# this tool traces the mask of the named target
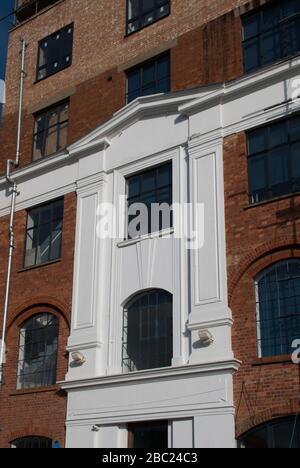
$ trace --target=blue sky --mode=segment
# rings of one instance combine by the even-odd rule
[[[7,47],[7,42],[8,30],[11,26],[13,18],[12,16],[6,20],[0,22],[0,79],[4,79],[5,73],[5,66]],[[0,0],[0,18],[2,18],[13,10],[14,0]]]
[[[1,18],[5,16],[10,13],[13,9],[14,5],[14,0],[0,0],[0,80],[4,80],[5,76],[5,70],[7,50],[8,32],[12,24],[13,17],[12,16],[1,22]],[[0,121],[2,116],[2,106],[1,102],[3,95],[3,89],[0,82],[0,95],[1,93],[0,100]]]

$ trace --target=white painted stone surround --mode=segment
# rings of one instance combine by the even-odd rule
[[[63,153],[19,170],[15,174],[19,187],[17,210],[22,210],[74,191],[78,195],[73,298],[72,328],[67,350],[81,352],[87,360],[82,367],[71,366],[62,387],[68,391],[67,447],[127,447],[127,423],[136,421],[169,420],[169,446],[173,448],[194,448],[235,447],[232,376],[239,366],[233,355],[231,343],[232,319],[227,300],[223,167],[223,137],[257,126],[300,110],[300,99],[291,101],[291,79],[300,76],[300,59],[294,59],[269,68],[231,83],[172,94],[153,96],[138,99],[114,115],[112,119],[72,146]],[[125,242],[125,218],[120,217],[122,235],[116,240],[101,240],[96,237],[97,207],[100,202],[117,202],[119,195],[125,195],[125,176],[171,159],[173,164],[173,197],[175,202],[205,203],[205,242],[202,250],[186,251],[185,241],[173,238],[183,219],[175,219],[175,226],[171,236],[155,236]],[[132,295],[147,288],[162,288],[173,294],[174,328],[174,354],[172,368],[122,375],[121,362],[122,318],[123,306]],[[5,181],[0,179],[0,218],[8,214],[10,200]],[[199,347],[198,331],[207,328],[215,338],[211,347]],[[193,227],[197,221],[193,212],[190,221]]]

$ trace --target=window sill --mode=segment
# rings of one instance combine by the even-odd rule
[[[60,258],[58,259],[50,262],[42,263],[44,264],[35,265],[23,268],[19,270],[18,269],[18,273],[21,273],[37,269],[42,268],[59,263],[62,261],[62,258]]]
[[[298,192],[292,192],[288,194],[266,200],[260,202],[252,203],[254,204],[249,204],[246,206],[244,206],[244,210],[247,210],[261,206],[268,205],[266,204],[274,203],[291,198],[300,196],[300,191],[296,191]]]
[[[267,365],[286,364],[293,364],[292,360],[290,355],[281,355],[283,356],[278,356],[266,358],[257,358],[252,364],[253,367],[263,366]]]
[[[121,242],[117,244],[118,249],[119,248],[124,248],[147,240],[161,238],[165,238],[170,236],[175,233],[174,232],[174,228],[169,228],[158,232],[147,234],[134,239],[128,239]]]
[[[27,389],[24,389],[16,390],[10,393],[10,396],[18,396],[34,394],[41,393],[52,392],[56,392],[60,390],[60,387],[57,385],[50,385],[52,386],[44,387],[39,387]]]

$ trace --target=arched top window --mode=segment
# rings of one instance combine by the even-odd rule
[[[134,297],[126,306],[124,310],[123,339],[122,363],[124,372],[132,372],[142,370],[167,367],[171,366],[173,354],[173,342],[172,295],[166,291],[158,290],[152,290],[140,294]]]
[[[51,449],[52,447],[52,441],[50,438],[35,436],[29,436],[31,437],[26,437],[17,439],[12,442],[11,444],[11,448],[24,449]]]
[[[56,383],[56,376],[57,354],[59,327],[59,321],[57,317],[49,313],[43,313],[32,316],[20,328],[19,356],[18,365],[18,371],[17,388],[21,389],[50,386]]]
[[[293,417],[272,421],[271,421],[253,429],[239,439],[239,448],[260,449],[281,449],[300,448],[300,420],[298,416]]]
[[[300,259],[291,259],[277,263],[260,274],[256,282],[257,313],[258,335],[259,353],[261,357],[268,357],[282,355],[292,354],[293,351],[292,344],[295,339],[299,339],[300,321]]]

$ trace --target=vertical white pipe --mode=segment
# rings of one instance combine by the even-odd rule
[[[19,166],[21,142],[22,116],[22,111],[24,87],[25,71],[25,56],[26,44],[24,40],[21,40],[21,62],[20,81],[19,98],[18,117],[17,132],[16,153],[16,157],[14,161],[10,160],[7,161],[6,179],[8,183],[12,185],[9,231],[9,245],[8,264],[6,281],[5,294],[3,318],[2,331],[0,347],[0,385],[3,385],[3,366],[5,358],[5,344],[7,324],[9,304],[9,300],[11,285],[11,281],[12,263],[15,245],[14,232],[14,218],[15,214],[16,200],[18,193],[18,188],[16,183],[11,176],[11,167],[17,168]]]

